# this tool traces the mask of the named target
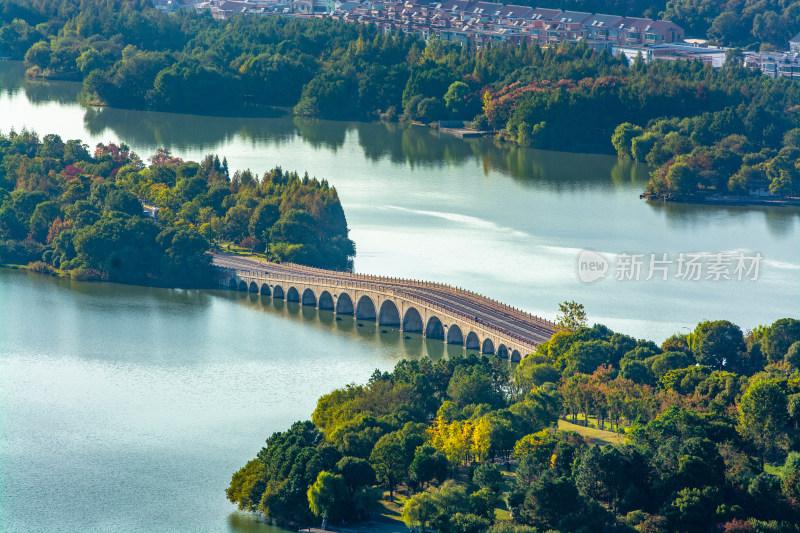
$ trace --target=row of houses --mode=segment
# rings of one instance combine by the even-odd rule
[[[468,0],[447,0],[443,2],[429,2],[425,0],[410,0],[373,4],[358,4],[347,9],[334,10],[330,16],[350,20],[373,23],[387,30],[401,30],[427,38],[434,34],[444,40],[480,46],[497,42],[522,43],[546,45],[584,40],[599,47],[609,47],[614,45],[653,44],[678,42],[683,40],[683,30],[672,22],[592,13],[520,6]]]
[[[215,18],[226,19],[237,14],[252,15],[282,15],[302,17],[324,17],[373,24],[388,32],[401,31],[417,35],[424,39],[435,36],[443,40],[478,46],[496,43],[527,44],[538,43],[543,46],[567,42],[585,41],[592,48],[626,56],[631,62],[640,57],[646,62],[657,61],[698,60],[716,68],[723,67],[727,49],[707,46],[698,41],[684,39],[684,30],[670,21],[503,4],[471,0],[190,0],[155,0],[156,7],[166,11],[181,9],[209,10]],[[745,52],[744,66],[760,70],[767,76],[800,79],[800,33],[789,41],[790,52]]]
[[[553,9],[537,8],[470,0],[349,0],[209,0],[202,2],[190,0],[158,0],[167,3],[189,4],[196,9],[209,9],[216,18],[226,19],[236,14],[277,14],[307,17],[324,16],[343,20],[374,24],[386,31],[400,31],[418,35],[425,39],[435,35],[444,40],[479,46],[497,42],[549,44],[585,40],[599,48],[617,45],[651,45],[680,42],[685,38],[683,29],[669,21]]]
[[[793,52],[761,52],[749,54],[744,57],[744,65],[750,68],[759,70],[765,75],[772,78],[783,77],[800,80],[800,51]]]

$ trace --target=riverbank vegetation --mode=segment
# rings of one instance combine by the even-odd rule
[[[41,140],[34,132],[12,132],[8,135],[0,134],[0,264],[32,264],[32,269],[43,272],[64,271],[79,279],[105,279],[113,281],[174,286],[197,286],[211,283],[210,250],[213,242],[233,242],[255,252],[266,253],[270,259],[335,269],[348,268],[355,251],[337,193],[328,183],[275,168],[259,177],[248,170],[229,173],[226,160],[210,154],[200,162],[184,161],[159,148],[147,165],[125,145],[97,145],[93,153],[78,140],[63,141],[58,135],[45,135]]]
[[[691,333],[674,335],[661,344],[616,333],[601,325],[565,328],[512,369],[507,362],[473,354],[433,362],[428,359],[400,361],[391,373],[376,371],[365,385],[350,385],[320,397],[311,419],[272,435],[257,456],[234,474],[226,496],[243,510],[256,511],[284,524],[309,525],[326,518],[330,525],[366,519],[395,508],[407,526],[446,533],[513,532],[798,532],[800,527],[800,320],[782,319],[747,333],[728,321],[701,322]]]
[[[761,116],[769,119],[761,133],[753,131],[753,115],[743,106],[687,119],[666,119],[653,122],[645,129],[629,123],[622,123],[615,132],[613,141],[620,156],[646,162],[655,167],[645,193],[649,198],[670,199],[702,199],[711,196],[748,196],[752,193],[763,196],[769,194],[775,197],[800,197],[800,128],[797,129],[800,106],[787,107],[793,100],[781,102],[780,95],[774,99],[773,113],[766,113]],[[787,91],[797,91],[799,86],[795,82],[787,87]]]
[[[400,32],[385,35],[372,26],[322,18],[309,20],[285,17],[236,17],[224,22],[190,10],[167,15],[138,0],[101,2],[6,0],[0,36],[0,54],[26,60],[30,74],[82,80],[84,99],[117,107],[211,114],[265,114],[274,106],[293,106],[296,115],[340,119],[402,119],[429,123],[446,119],[464,120],[481,130],[496,130],[500,138],[528,147],[616,153],[656,166],[647,194],[652,197],[689,199],[697,196],[741,194],[758,187],[777,196],[794,196],[800,188],[795,139],[800,120],[800,84],[786,79],[770,79],[743,67],[741,52],[732,49],[722,70],[687,61],[633,62],[589,49],[584,43],[552,47],[499,45],[477,50],[433,39],[426,42]],[[740,43],[746,34],[769,43],[785,38],[792,25],[779,24],[794,7],[749,4],[731,26],[729,5],[667,2],[662,10],[678,22],[714,33],[722,43]],[[576,8],[632,14],[633,5],[618,1],[607,11],[595,2],[573,2]],[[640,8],[654,13],[663,7],[652,4]]]

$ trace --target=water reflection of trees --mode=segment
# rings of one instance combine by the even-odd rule
[[[35,80],[25,78],[25,68],[23,62],[3,61],[0,65],[0,94],[6,94],[13,97],[21,90],[25,93],[26,99],[35,104],[42,104],[52,102],[63,104],[76,104],[81,88],[81,84],[74,82]]]
[[[768,231],[774,236],[781,237],[791,234],[794,230],[794,226],[800,217],[800,208],[788,206],[784,207],[772,207],[752,205],[738,206],[728,206],[662,202],[647,202],[654,211],[663,213],[674,228],[696,228],[722,216],[733,223],[751,217],[756,214],[761,213]]]
[[[555,189],[569,188],[577,184],[608,187],[611,175],[611,183],[620,186],[643,185],[647,178],[647,167],[619,161],[614,157],[594,154],[569,154],[536,150],[488,139],[462,139],[423,127],[401,124],[339,122],[288,116],[261,118],[215,117],[102,108],[87,110],[84,118],[85,128],[94,135],[100,135],[108,128],[131,145],[152,147],[161,146],[171,149],[212,149],[238,138],[249,140],[253,145],[268,144],[279,146],[293,141],[297,136],[314,148],[336,152],[345,146],[349,134],[354,134],[364,157],[372,161],[388,161],[397,165],[406,164],[413,168],[437,169],[460,166],[472,162],[481,165],[485,173],[495,171],[531,185],[544,183]]]
[[[109,108],[87,108],[84,118],[84,126],[93,135],[100,135],[108,128],[129,145],[153,147],[164,147],[170,149],[209,149],[231,141],[238,137],[256,144],[267,142],[278,146],[292,141],[297,133],[290,117],[264,118],[242,118],[190,115]]]
[[[84,126],[93,136],[102,136],[107,129],[130,145],[149,148],[164,147],[174,150],[219,150],[221,146],[236,139],[249,141],[254,146],[269,144],[277,147],[296,141],[297,136],[314,148],[336,152],[346,144],[349,134],[353,135],[365,158],[371,161],[388,161],[396,165],[408,165],[412,168],[440,169],[471,164],[479,165],[485,173],[496,172],[509,176],[523,184],[544,185],[557,190],[572,188],[576,185],[594,187],[614,185],[620,187],[643,186],[647,178],[647,167],[617,160],[614,156],[590,154],[547,152],[496,141],[490,138],[462,139],[424,127],[394,123],[374,123],[342,122],[294,117],[286,112],[278,112],[273,116],[255,118],[203,116],[107,108],[87,108],[84,117]],[[77,103],[81,84],[66,82],[34,82],[25,79],[23,63],[7,62],[0,66],[0,88],[12,94],[22,88],[27,98],[34,103],[53,101],[65,104]]]
[[[2,61],[0,64],[0,94],[8,94],[12,96],[16,94],[22,87],[24,80],[25,82],[24,73],[25,69],[22,63],[18,62]]]

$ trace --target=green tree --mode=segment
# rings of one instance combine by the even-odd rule
[[[545,471],[533,484],[525,497],[520,513],[521,518],[527,523],[545,530],[550,529],[561,529],[560,525],[574,515],[580,515],[583,506],[579,493],[572,481],[565,477],[558,477],[551,471]]]
[[[632,157],[631,151],[632,141],[635,138],[640,136],[643,132],[642,128],[627,122],[618,125],[612,137],[612,143],[617,152],[618,157],[625,159]]]
[[[465,101],[470,92],[471,92],[469,87],[466,83],[459,81],[454,81],[449,87],[444,96],[444,101],[447,108],[455,115],[459,115],[465,108],[466,103]]]
[[[475,365],[472,369],[461,367],[457,368],[453,374],[446,392],[460,407],[472,404],[488,404],[496,407],[504,404],[504,398],[502,392],[495,385],[490,374],[484,369]]]
[[[498,466],[493,463],[483,462],[475,470],[473,478],[473,482],[481,488],[485,488],[495,493],[499,493],[503,480],[503,475]]]
[[[254,512],[256,511],[266,487],[265,463],[260,459],[253,459],[233,475],[229,488],[226,489],[226,495],[229,500],[236,503],[239,509]]]
[[[695,192],[697,187],[697,177],[693,168],[688,164],[684,162],[677,162],[669,167],[666,176],[667,185],[670,191],[676,194],[689,194]]]
[[[790,196],[794,188],[791,174],[787,170],[781,169],[776,177],[771,181],[769,188],[771,194],[783,197]]]
[[[565,301],[559,304],[559,310],[560,314],[556,317],[557,331],[577,332],[581,327],[586,327],[588,323],[584,306],[574,301]]]
[[[425,484],[435,479],[442,483],[446,479],[449,466],[446,456],[436,451],[435,447],[426,444],[416,448],[413,459],[409,468],[409,475],[411,480],[417,483]]]
[[[343,513],[343,509],[346,498],[344,480],[342,476],[325,471],[321,471],[313,485],[308,488],[307,495],[309,504],[309,508],[314,515],[323,519],[327,519],[336,520]]]
[[[738,403],[739,432],[758,449],[762,471],[764,467],[766,454],[777,448],[780,444],[779,439],[784,433],[788,418],[786,394],[775,381],[761,377],[752,382]]]
[[[402,445],[402,440],[399,432],[393,432],[385,435],[380,438],[375,445],[370,455],[369,461],[376,473],[377,480],[386,486],[390,494],[390,500],[393,501],[394,491],[397,485],[406,478],[408,470],[408,464],[405,451]]]
[[[548,357],[532,355],[524,358],[514,370],[513,377],[514,383],[522,394],[526,394],[535,387],[539,387],[546,383],[557,383],[560,377],[560,373],[551,363]]]
[[[279,203],[274,200],[263,200],[254,210],[249,222],[248,230],[250,234],[262,240],[268,240],[270,230],[280,217]]]
[[[700,322],[696,327],[691,339],[691,347],[698,363],[709,366],[718,370],[723,370],[723,365],[727,369],[739,369],[742,355],[745,351],[744,337],[740,328],[727,320]]]
[[[376,479],[374,470],[367,460],[359,458],[345,456],[335,465],[343,477],[343,479],[349,490],[352,496],[359,487],[372,485]]]
[[[25,54],[25,62],[29,65],[38,67],[44,70],[50,65],[51,50],[50,45],[47,41],[39,41],[30,48]]]
[[[782,361],[792,344],[800,339],[800,321],[792,318],[777,319],[765,332],[763,336],[762,347],[764,353],[771,363]]]
[[[800,370],[800,341],[795,341],[789,348],[785,356],[785,360],[789,365],[792,370]]]
[[[408,498],[403,507],[401,516],[404,523],[410,528],[419,526],[422,533],[425,533],[428,526],[431,522],[438,514],[439,510],[435,499],[429,492],[422,492]]]
[[[32,214],[29,223],[30,233],[34,240],[40,242],[44,242],[50,228],[57,217],[61,214],[61,210],[57,202],[53,201],[46,201],[37,205]]]
[[[96,48],[86,48],[76,60],[76,64],[85,78],[91,71],[102,69],[106,67],[106,62],[102,54]]]

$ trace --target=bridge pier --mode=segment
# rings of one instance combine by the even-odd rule
[[[404,332],[419,334],[423,337],[487,355],[495,355],[516,363],[552,334],[543,335],[541,341],[527,340],[500,329],[493,324],[503,324],[512,308],[467,292],[469,297],[479,299],[481,305],[492,313],[497,312],[498,320],[489,315],[485,319],[447,307],[445,303],[465,292],[438,284],[405,282],[369,276],[361,276],[297,267],[295,271],[259,269],[256,262],[252,261],[254,269],[222,267],[218,283],[224,288],[255,293],[275,299],[296,302],[307,308],[315,308],[353,317],[359,321],[375,322],[377,326],[395,328]],[[432,286],[443,294],[442,304],[436,301],[436,292],[429,299],[399,289],[420,285],[429,291]],[[536,317],[518,312],[514,320],[534,320],[547,324]],[[424,297],[430,292],[420,292]]]

